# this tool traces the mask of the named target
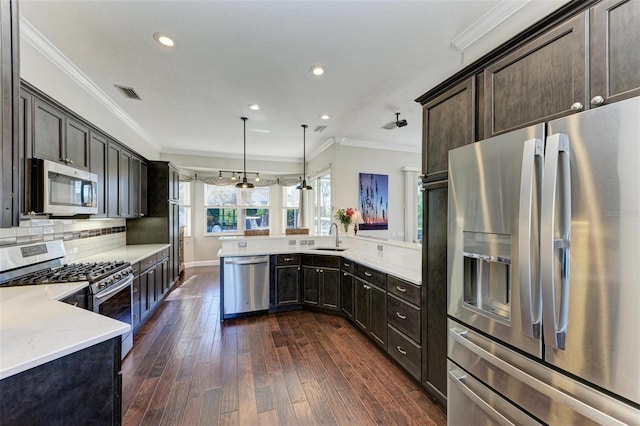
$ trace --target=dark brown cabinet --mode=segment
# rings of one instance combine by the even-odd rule
[[[590,89],[590,102],[592,108],[605,103],[609,103],[640,95],[640,32],[640,2],[633,0],[606,0],[591,8],[590,35],[590,68],[591,72]]]
[[[340,310],[340,257],[334,256],[312,255],[303,255],[302,259],[303,283],[303,303],[307,305],[314,306],[330,310]]]
[[[109,143],[107,150],[107,171],[106,175],[107,187],[107,216],[113,218],[121,216],[120,203],[120,184],[119,173],[120,151],[119,146],[113,143]]]
[[[275,272],[275,298],[274,305],[278,307],[294,305],[300,305],[301,301],[300,296],[301,268],[300,263],[302,257],[298,254],[279,255],[275,256],[276,265]]]
[[[62,110],[35,96],[34,100],[33,131],[33,153],[34,157],[51,160],[57,162],[61,162],[76,168],[85,170],[89,170],[89,127],[67,116]]]
[[[423,158],[423,169],[428,176],[432,177],[442,175],[446,176],[448,165],[448,151],[473,142],[475,134],[474,125],[476,121],[475,90],[474,78],[469,78],[427,103],[423,107],[423,152],[427,153]]]
[[[171,163],[162,161],[152,161],[147,163],[146,169],[148,173],[146,182],[148,186],[147,195],[147,215],[143,217],[135,217],[127,221],[127,244],[170,244],[168,251],[168,279],[170,288],[178,278],[179,272],[179,206],[177,202],[170,200],[170,191],[173,191],[174,182],[179,174],[176,168]]]
[[[381,272],[357,263],[355,265],[354,318],[354,322],[361,328],[379,345],[386,350],[387,336],[387,316],[386,275]]]
[[[94,217],[107,217],[107,201],[108,197],[107,190],[107,174],[108,142],[105,136],[97,132],[92,131],[90,135],[90,162],[89,171],[96,174],[98,178],[97,192],[98,212]]]
[[[425,184],[424,198],[425,214],[423,220],[423,227],[426,236],[423,248],[423,275],[422,284],[423,288],[422,311],[422,382],[437,399],[444,405],[446,404],[447,386],[446,369],[447,349],[447,240],[448,198],[448,192],[447,181]]]
[[[354,308],[354,277],[353,273],[354,263],[349,260],[343,259],[341,262],[342,277],[341,275],[341,307],[342,311],[349,319],[353,320]]]
[[[131,156],[129,174],[129,217],[139,217],[141,213],[141,166],[142,160],[135,156]]]
[[[119,197],[118,201],[119,205],[119,217],[131,217],[130,181],[131,155],[132,154],[120,148],[118,167],[118,187]]]
[[[585,109],[586,99],[585,79],[586,75],[585,58],[585,23],[587,14],[583,13],[568,20],[487,67],[484,72],[485,126],[485,137],[489,137],[532,124],[553,119]]]
[[[18,226],[19,204],[19,167],[19,112],[19,66],[18,45],[19,41],[18,22],[18,0],[0,0],[0,140],[0,227]]]

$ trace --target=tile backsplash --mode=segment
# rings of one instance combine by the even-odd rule
[[[63,239],[67,255],[64,261],[72,262],[82,257],[90,256],[104,251],[126,246],[126,219],[105,219],[101,220],[91,219],[33,219],[20,221],[20,227],[6,228],[0,228],[0,246],[21,244],[59,239]]]

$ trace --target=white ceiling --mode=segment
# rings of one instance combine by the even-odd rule
[[[486,14],[506,2],[477,0],[423,1],[83,1],[20,0],[20,14],[114,102],[142,132],[142,137],[165,153],[174,153],[233,157],[242,156],[242,116],[248,116],[247,149],[249,158],[300,161],[302,154],[302,124],[308,124],[307,152],[315,152],[331,137],[395,149],[419,151],[422,123],[420,108],[414,99],[459,69],[462,55],[452,45],[452,39],[470,27]],[[115,89],[114,83],[134,88],[143,101],[126,99]],[[158,45],[152,37],[155,32],[167,33],[177,42],[175,48]],[[380,127],[394,119],[395,111],[408,121],[407,127],[385,130]],[[314,64],[326,65],[327,71],[323,77],[313,77],[308,70]],[[329,126],[321,134],[312,131],[319,125]],[[247,109],[253,102],[262,108],[258,112]],[[332,117],[327,122],[318,118],[324,112]]]

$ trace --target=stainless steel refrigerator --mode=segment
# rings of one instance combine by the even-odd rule
[[[516,424],[640,424],[640,99],[635,98],[497,136],[449,152],[448,285],[448,418],[449,425]]]

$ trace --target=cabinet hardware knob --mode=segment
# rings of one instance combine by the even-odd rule
[[[570,108],[573,111],[579,111],[583,110],[584,107],[582,103],[578,102],[576,102],[572,104]]]
[[[344,276],[348,276],[348,273],[344,272],[343,275]]]
[[[406,318],[406,316],[401,314],[402,313],[396,312],[397,317],[403,320],[407,319]]]
[[[368,290],[371,288],[369,285],[364,285],[363,287]]]
[[[396,286],[396,288],[399,292],[406,293],[407,289],[406,291],[406,288],[398,286]]]
[[[597,106],[602,105],[605,101],[605,99],[601,96],[597,95],[592,98],[590,102],[592,106]]]
[[[73,160],[69,159],[67,159],[67,162],[70,164],[74,164]]]
[[[396,348],[401,354],[405,355],[408,353],[404,350],[403,350],[401,346],[397,345]]]
[[[322,273],[325,271],[321,270],[318,272]]]
[[[316,269],[316,273],[319,273],[319,269]]]
[[[364,275],[368,277],[372,277],[372,274],[369,272],[365,271],[364,274]]]

